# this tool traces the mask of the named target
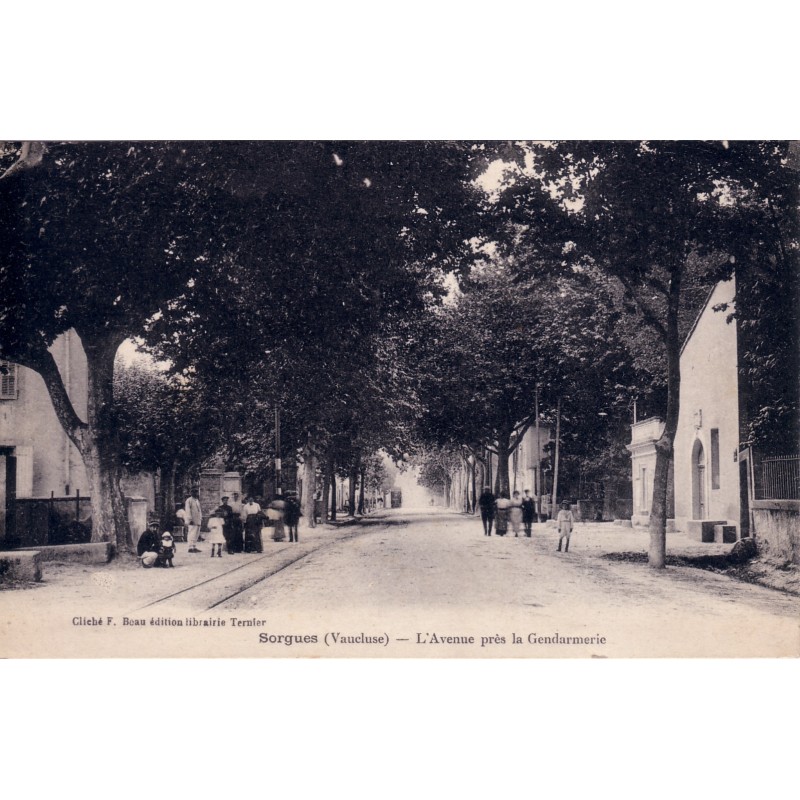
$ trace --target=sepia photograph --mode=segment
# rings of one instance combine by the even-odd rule
[[[363,658],[421,659],[770,658],[800,656],[800,233],[798,226],[800,143],[782,140],[53,140],[0,142],[0,658]]]

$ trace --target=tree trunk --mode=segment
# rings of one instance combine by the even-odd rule
[[[356,497],[357,483],[359,472],[359,463],[357,459],[351,466],[348,477],[348,512],[350,516],[355,516],[356,510]]]
[[[161,468],[160,495],[160,524],[162,530],[170,529],[175,520],[175,495],[177,466],[174,462],[166,468]]]
[[[303,474],[303,485],[302,512],[311,528],[315,527],[315,513],[316,478],[317,460],[310,433],[308,434],[305,448],[303,454],[304,463]]]
[[[363,515],[365,511],[365,478],[366,468],[362,466],[360,470],[359,481],[359,492],[358,511],[359,515]]]
[[[476,473],[477,473],[477,462],[473,457],[471,468],[471,505],[472,513],[475,514],[477,510]]]
[[[649,567],[660,569],[665,567],[666,555],[666,525],[668,502],[667,498],[669,470],[673,455],[674,440],[678,423],[680,396],[680,343],[678,323],[678,310],[680,298],[681,280],[680,267],[672,268],[668,299],[665,342],[667,359],[667,407],[664,431],[655,445],[656,451],[656,462],[654,472],[654,484],[649,526],[650,537],[649,556]]]
[[[560,434],[561,412],[561,399],[559,396],[557,404],[556,429],[555,450],[554,456],[553,479],[552,499],[551,510],[551,518],[557,515],[558,500],[557,497],[560,448]]]
[[[498,466],[497,469],[497,493],[500,494],[504,492],[510,497],[510,486],[508,464],[510,452],[510,442],[512,433],[512,429],[510,426],[499,431],[497,445]]]
[[[329,479],[330,501],[330,521],[336,521],[337,517],[337,493],[336,478],[335,463],[331,460],[330,465]]]
[[[132,539],[120,483],[120,474],[118,432],[113,416],[114,405],[113,390],[113,365],[118,345],[112,340],[101,338],[99,342],[83,341],[87,359],[88,388],[87,397],[87,427],[82,436],[80,449],[84,462],[90,486],[92,511],[92,542],[113,541],[119,551],[132,550]]]

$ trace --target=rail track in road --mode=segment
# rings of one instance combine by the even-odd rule
[[[176,599],[193,607],[196,601],[195,612],[200,613],[212,610],[297,563],[312,555],[354,538],[365,535],[372,526],[364,528],[359,525],[353,530],[338,536],[332,541],[313,541],[309,543],[289,544],[220,573],[196,582],[151,601],[130,613],[134,613],[159,606]]]

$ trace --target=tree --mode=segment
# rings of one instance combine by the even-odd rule
[[[421,369],[426,415],[420,424],[423,440],[434,446],[468,446],[473,456],[480,459],[482,447],[497,455],[497,490],[509,492],[508,460],[535,419],[535,393],[540,390],[544,417],[562,405],[565,419],[582,438],[596,426],[598,412],[616,405],[609,395],[634,379],[625,357],[624,345],[614,330],[618,314],[601,300],[606,290],[587,274],[575,277],[523,276],[524,269],[512,263],[493,263],[476,270],[460,296],[438,316]],[[591,441],[581,440],[582,449],[591,448]]]
[[[656,444],[657,457],[650,525],[650,566],[662,569],[665,563],[668,470],[679,413],[681,310],[686,307],[684,292],[688,277],[709,284],[735,270],[740,278],[755,269],[763,269],[753,257],[756,249],[760,261],[768,250],[777,260],[795,258],[786,251],[786,238],[775,218],[785,221],[796,212],[796,180],[788,168],[787,144],[763,142],[637,142],[560,142],[532,148],[536,167],[514,187],[514,219],[536,243],[538,238],[536,214],[544,185],[552,189],[553,206],[562,208],[565,227],[566,263],[594,265],[620,284],[627,300],[634,304],[637,317],[656,334],[664,353],[667,391],[664,433]],[[524,184],[531,188],[533,214],[526,213]]]
[[[210,392],[204,394],[201,387],[157,369],[137,364],[126,365],[117,360],[114,375],[114,423],[119,435],[121,465],[131,471],[157,472],[160,476],[160,496],[161,524],[165,527],[172,525],[177,481],[186,474],[195,471],[221,447],[221,420],[225,415],[225,409]]]
[[[47,386],[57,417],[84,460],[91,491],[94,540],[112,540],[122,549],[132,544],[118,481],[121,467],[119,434],[114,424],[113,368],[117,349],[125,339],[140,332],[144,323],[184,290],[208,264],[214,250],[208,211],[201,212],[209,195],[202,181],[202,159],[189,158],[186,148],[172,143],[18,143],[3,150],[0,166],[0,216],[5,222],[0,248],[0,348],[3,356],[39,372]],[[80,338],[88,361],[88,419],[78,418],[49,349],[56,336],[73,328]]]

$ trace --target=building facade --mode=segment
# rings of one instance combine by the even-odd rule
[[[740,421],[737,337],[736,322],[728,321],[735,292],[735,279],[718,283],[710,293],[685,342],[680,357],[681,386],[680,391],[680,412],[674,447],[675,514],[677,527],[686,531],[691,521],[716,521],[736,528],[741,533],[741,490],[739,461]],[[728,304],[728,311],[714,311],[718,304]]]
[[[5,535],[7,513],[12,496],[23,498],[73,495],[77,492],[84,496],[89,494],[88,480],[81,455],[64,431],[56,416],[47,388],[38,373],[18,365],[3,362],[3,391],[0,397],[0,537]],[[65,388],[78,415],[85,419],[87,411],[87,361],[79,338],[73,330],[58,337],[50,348],[60,371]]]

